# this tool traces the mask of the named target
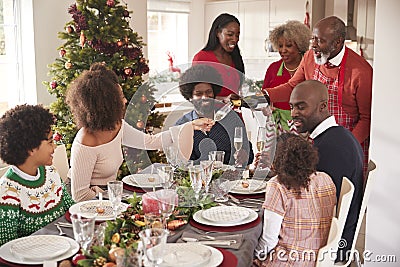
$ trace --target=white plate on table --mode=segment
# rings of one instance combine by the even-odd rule
[[[223,254],[218,250],[212,247],[194,243],[167,243],[167,253],[164,257],[164,261],[158,266],[163,267],[214,267],[218,266],[222,263],[223,259]],[[178,259],[178,262],[174,260]]]
[[[111,202],[108,200],[92,200],[88,201],[85,201],[77,203],[73,205],[68,209],[71,214],[75,214],[79,213],[83,216],[93,216],[97,213],[96,219],[94,220],[98,221],[109,220],[113,220],[114,216]],[[118,210],[118,214],[126,210],[129,205],[129,204],[125,203],[121,203]],[[104,213],[98,213],[97,211],[99,206],[100,207],[104,209]]]
[[[203,218],[210,221],[220,223],[224,222],[229,223],[239,222],[246,219],[250,214],[249,209],[243,208],[244,207],[232,206],[218,206],[207,209],[208,210],[203,210],[202,215]]]
[[[231,182],[233,186],[231,190],[229,191],[230,193],[241,194],[256,194],[265,192],[267,182],[262,180],[250,179],[245,180],[229,181]],[[248,187],[245,187],[242,185],[246,183],[248,183]]]
[[[124,183],[129,185],[142,188],[146,188],[161,187],[161,179],[159,175],[157,174],[132,174],[124,177],[122,180]]]
[[[258,213],[253,210],[242,207],[243,208],[248,210],[250,215],[246,218],[240,221],[236,222],[215,222],[205,219],[202,214],[204,210],[200,210],[193,214],[193,219],[197,222],[205,225],[214,226],[234,226],[246,224],[252,222],[258,218]]]
[[[74,240],[68,237],[51,235],[33,235],[12,240],[5,244],[0,247],[0,252],[1,258],[5,260],[13,263],[22,264],[43,264],[45,260],[60,261],[69,258],[77,253],[80,247],[78,243]],[[23,243],[29,244],[33,244],[33,247],[25,246],[26,249],[24,253],[24,257],[20,257],[21,247]],[[67,249],[59,249],[58,243],[66,245]],[[49,256],[50,251],[54,251],[56,255]],[[43,245],[43,240],[47,240],[47,245]],[[40,248],[34,247],[35,246],[39,246],[40,243]]]

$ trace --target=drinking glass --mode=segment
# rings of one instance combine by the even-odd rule
[[[189,174],[191,182],[191,185],[195,193],[196,202],[197,202],[199,198],[199,194],[202,187],[202,174],[203,170],[201,166],[199,165],[195,165],[191,167],[189,167]]]
[[[172,167],[170,166],[161,166],[157,168],[158,175],[160,176],[161,180],[161,184],[164,189],[167,189],[171,187],[173,183],[173,177],[174,171]]]
[[[264,148],[266,140],[266,127],[259,127],[258,129],[257,138],[257,142],[256,144],[258,152],[262,152]]]
[[[212,160],[213,162],[213,168],[217,169],[221,169],[223,166],[224,159],[225,155],[225,152],[223,151],[210,151],[209,154],[209,160]]]
[[[89,247],[93,239],[95,226],[95,216],[89,217],[83,217],[81,214],[77,213],[78,214],[72,214],[71,217],[70,216],[73,228],[74,238],[80,245],[80,247],[84,250],[88,250]]]
[[[151,267],[155,267],[159,264],[162,263],[162,259],[166,251],[166,243],[168,234],[168,230],[157,228],[148,228],[139,232],[139,236],[141,239],[143,246],[144,253],[148,261],[151,265]]]
[[[228,201],[228,196],[227,196],[229,192],[233,187],[235,184],[235,182],[225,178],[218,178],[212,182],[212,186],[215,196],[215,201],[218,202],[224,202]]]
[[[235,127],[234,136],[234,146],[236,151],[235,154],[235,158],[237,158],[238,151],[242,148],[243,140],[243,128],[241,127]],[[238,167],[242,167],[240,166],[238,165]]]
[[[213,161],[211,160],[203,160],[201,161],[200,162],[200,166],[201,166],[203,170],[202,175],[202,180],[204,184],[206,193],[208,193],[209,189],[209,184],[211,181],[212,177],[213,165]]]
[[[158,203],[159,212],[160,212],[163,218],[163,224],[165,228],[167,227],[167,223],[166,222],[170,215],[172,215],[172,214],[177,203],[178,196],[176,191],[172,189],[163,189],[155,192]]]
[[[107,183],[108,193],[109,199],[112,205],[114,216],[116,217],[118,213],[118,209],[121,203],[123,188],[123,182],[121,181],[110,181]]]

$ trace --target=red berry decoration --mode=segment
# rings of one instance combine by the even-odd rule
[[[106,5],[110,7],[114,7],[115,5],[115,1],[113,0],[107,0]]]
[[[70,34],[74,32],[74,28],[72,26],[68,26],[67,28],[67,32]]]
[[[57,141],[57,142],[62,140],[62,136],[59,132],[55,132],[53,135],[53,140],[56,141]]]
[[[78,265],[78,261],[81,260],[86,259],[86,256],[82,254],[78,254],[80,253],[76,254],[72,259],[72,263],[76,266]]]
[[[50,84],[50,87],[53,89],[55,89],[57,86],[58,85],[56,81],[52,81]]]
[[[128,67],[124,69],[124,74],[128,76],[131,76],[133,72],[132,68]]]
[[[66,53],[66,50],[65,49],[61,49],[59,52],[59,55],[62,57],[64,57]]]
[[[144,127],[144,122],[140,120],[136,123],[137,128],[139,129],[143,129]]]
[[[141,96],[141,101],[142,103],[146,103],[147,101],[147,97],[144,95]]]
[[[117,45],[118,47],[122,47],[123,45],[123,41],[119,40],[118,42],[117,40]]]

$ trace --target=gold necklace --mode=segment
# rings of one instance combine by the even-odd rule
[[[291,69],[287,68],[285,63],[283,63],[285,69],[290,72],[294,72],[298,69],[299,65],[295,68],[293,69]]]

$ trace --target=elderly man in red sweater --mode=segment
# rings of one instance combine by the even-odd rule
[[[364,155],[364,174],[367,168],[370,129],[372,86],[372,77],[373,73],[372,68],[366,60],[344,45],[346,30],[344,22],[335,16],[330,16],[319,21],[314,27],[312,37],[310,41],[311,49],[305,53],[304,57],[299,67],[293,77],[286,83],[273,88],[263,88],[269,95],[272,102],[281,102],[288,101],[292,90],[296,85],[305,80],[317,80],[323,83],[328,87],[329,97],[328,105],[330,113],[335,116],[337,123],[350,130],[363,147]]]

